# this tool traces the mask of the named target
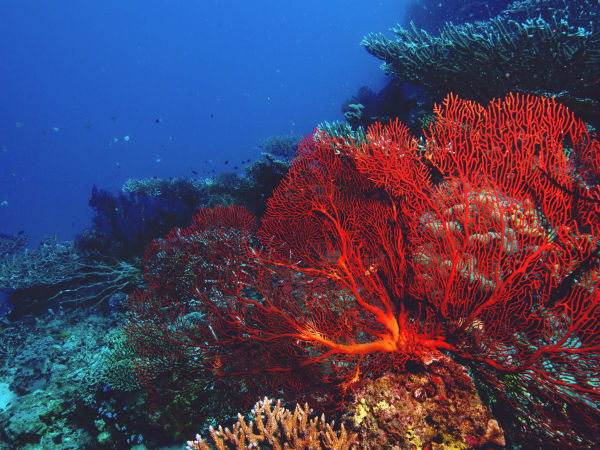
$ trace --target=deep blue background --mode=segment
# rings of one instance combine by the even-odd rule
[[[1,0],[0,15],[0,203],[0,232],[15,233],[22,229],[36,241],[44,235],[57,235],[58,239],[69,239],[89,225],[92,212],[87,204],[93,184],[116,191],[129,177],[191,176],[191,167],[204,177],[213,169],[220,171],[250,157],[258,157],[257,141],[271,135],[310,133],[320,121],[341,119],[340,104],[365,84],[377,90],[386,82],[378,63],[358,43],[370,31],[385,31],[402,19],[403,1],[335,0],[284,1],[280,0],[205,0],[49,1]]]

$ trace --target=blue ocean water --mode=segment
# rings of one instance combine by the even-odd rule
[[[273,0],[250,2],[236,0],[88,2],[57,2],[6,0],[0,3],[0,103],[0,231],[11,235],[23,230],[36,246],[41,237],[57,235],[59,240],[69,240],[89,225],[92,213],[88,203],[93,185],[117,191],[128,178],[164,177],[209,176],[212,170],[232,169],[239,160],[259,157],[257,142],[271,135],[309,134],[320,121],[342,119],[340,104],[365,83],[378,90],[385,81],[378,63],[359,44],[364,35],[373,30],[384,30],[403,16],[404,3],[396,1],[324,1],[284,2]]]

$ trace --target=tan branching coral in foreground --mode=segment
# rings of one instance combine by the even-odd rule
[[[238,421],[233,427],[233,431],[221,427],[217,430],[211,427],[210,432],[214,447],[218,450],[260,448],[264,446],[274,449],[322,449],[341,450],[357,448],[357,435],[352,432],[347,432],[342,424],[339,431],[334,431],[334,422],[327,423],[324,414],[319,417],[310,417],[311,410],[307,404],[301,408],[298,404],[293,412],[284,408],[278,400],[275,404],[272,399],[266,397],[261,401],[257,402],[252,411],[253,421],[247,423],[242,415],[238,413]],[[195,441],[188,441],[187,450],[210,450],[211,448],[198,434]]]

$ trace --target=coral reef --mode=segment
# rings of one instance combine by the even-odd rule
[[[137,367],[150,390],[165,371],[179,381],[188,369],[197,374],[214,374],[250,397],[271,392],[315,405],[329,401],[339,404],[355,381],[402,368],[436,350],[444,350],[478,368],[485,381],[502,395],[502,375],[511,374],[515,383],[532,393],[530,419],[522,421],[523,433],[545,445],[592,445],[599,412],[600,382],[596,368],[600,362],[599,295],[600,233],[599,142],[589,135],[584,124],[553,99],[513,95],[484,106],[450,96],[434,110],[436,117],[422,142],[415,139],[402,124],[374,125],[367,130],[364,142],[333,138],[321,133],[304,141],[288,175],[273,194],[259,228],[247,209],[231,207],[200,211],[188,229],[174,229],[164,241],[155,242],[146,254],[147,291],[133,296],[128,334],[147,363]],[[527,414],[518,398],[503,395],[516,412]]]
[[[342,113],[353,130],[360,128],[364,129],[378,121],[384,123],[396,119],[400,120],[416,132],[421,130],[417,125],[418,117],[426,113],[421,108],[421,101],[424,97],[423,89],[408,84],[396,79],[390,79],[384,88],[376,92],[365,86],[361,87],[356,94],[342,104]]]
[[[259,217],[265,212],[267,200],[288,171],[290,166],[289,154],[282,159],[278,159],[271,154],[262,152],[263,159],[258,160],[245,167],[245,175],[241,176],[231,172],[225,172],[221,173],[207,185],[208,199],[205,206],[211,207],[237,205],[243,205]],[[291,147],[287,147],[290,152]]]
[[[61,242],[48,238],[41,242],[38,248],[34,250],[27,249],[20,254],[7,257],[0,261],[0,289],[8,289],[11,306],[9,317],[14,320],[26,314],[43,311],[53,307],[81,306],[88,303],[101,304],[103,308],[109,307],[107,300],[119,292],[130,292],[136,287],[140,270],[133,264],[123,261],[108,259],[101,261],[92,260],[81,254],[74,243],[70,241]]]
[[[221,296],[213,287],[221,280],[230,276],[222,261],[234,264],[235,259],[213,260],[222,256],[221,250],[235,254],[235,250],[240,244],[239,240],[249,235],[236,231],[236,224],[252,227],[253,218],[244,208],[232,207],[215,211],[246,211],[248,223],[231,214],[232,222],[228,223],[226,216],[221,217],[219,224],[205,225],[201,217],[196,217],[187,230],[174,229],[164,240],[157,240],[147,250],[145,262],[145,282],[158,290],[144,293],[137,292],[129,300],[130,316],[125,328],[129,343],[136,349],[135,364],[139,382],[150,391],[150,408],[155,414],[156,420],[177,436],[187,433],[198,432],[209,418],[218,418],[225,420],[235,417],[237,405],[245,405],[243,400],[254,387],[251,383],[243,385],[218,377],[220,367],[218,358],[207,358],[205,352],[214,338],[210,330],[204,328],[208,311],[201,308],[195,298],[196,289],[202,289],[200,284],[204,283],[207,293],[212,290],[217,301]]]
[[[317,126],[317,130],[314,136],[316,140],[323,136],[329,136],[349,143],[350,142],[362,143],[366,142],[365,127],[359,126],[354,130],[347,122],[336,121],[331,123],[326,121],[326,122],[321,123]]]
[[[132,196],[130,200],[123,196],[116,197],[114,201],[129,203],[138,201],[143,198],[167,199],[171,202],[182,203],[185,207],[185,215],[174,220],[172,214],[167,216],[158,210],[156,217],[161,219],[161,227],[152,231],[151,238],[164,236],[174,226],[186,226],[190,221],[193,214],[201,207],[213,207],[233,205],[244,205],[260,217],[266,208],[266,201],[289,169],[290,161],[297,153],[298,138],[291,136],[273,136],[261,141],[260,146],[267,151],[262,153],[263,158],[255,161],[244,167],[244,174],[240,175],[234,172],[222,172],[213,177],[200,180],[172,178],[168,180],[151,178],[147,179],[130,179],[122,187],[123,192]],[[108,234],[123,236],[122,240],[131,234],[128,230],[116,231],[121,229],[119,216],[124,215],[121,210],[117,215],[103,213],[104,217],[110,215],[117,217],[109,220]],[[101,236],[90,236],[92,242],[96,242],[98,247],[102,248],[112,244],[103,240]],[[138,220],[135,216],[127,220],[133,220],[133,235],[137,236],[145,229],[141,227],[134,228]],[[143,216],[143,225],[147,227],[146,222],[153,219]],[[145,246],[149,243],[149,239],[144,239]],[[284,159],[276,159],[277,155]]]
[[[554,100],[516,95],[492,102],[488,107],[450,97],[435,109],[437,120],[426,134],[427,150],[426,158],[446,180],[425,196],[428,206],[420,210],[417,192],[426,184],[405,152],[398,154],[395,146],[402,129],[376,129],[369,139],[377,145],[365,146],[356,155],[359,166],[373,179],[410,205],[406,212],[421,211],[415,218],[413,265],[416,274],[411,286],[433,304],[445,323],[456,323],[448,336],[461,357],[479,360],[478,366],[490,385],[496,386],[514,415],[518,410],[521,422],[530,434],[566,445],[586,446],[594,442],[600,381],[592,368],[597,364],[599,331],[594,317],[598,314],[599,215],[597,162],[600,155],[600,143],[589,136],[585,126]],[[509,371],[528,396],[524,398],[504,394],[500,375],[494,371]],[[586,380],[585,386],[577,382],[578,377]]]
[[[382,34],[370,34],[361,41],[369,53],[384,61],[383,70],[392,76],[427,88],[436,102],[451,90],[456,94],[478,101],[487,101],[514,91],[546,95],[562,95],[569,99],[569,107],[588,120],[597,120],[600,98],[592,98],[596,82],[600,76],[600,36],[598,19],[600,11],[597,2],[586,2],[589,8],[574,9],[545,8],[554,2],[549,0],[528,8],[515,6],[510,10],[487,21],[456,25],[450,22],[436,36],[413,25],[408,29],[401,27],[392,28],[397,39],[391,41]]]
[[[263,151],[260,153],[266,153],[275,156],[282,157],[288,161],[297,156],[298,145],[301,141],[301,137],[293,135],[287,135],[285,136],[270,136],[260,141],[258,147]]]
[[[9,235],[0,233],[0,259],[3,258],[21,253],[27,246],[29,242],[29,236],[24,234],[16,235]]]
[[[334,431],[334,423],[327,423],[324,415],[317,417],[311,417],[311,411],[307,404],[303,407],[297,405],[293,413],[282,406],[280,400],[276,403],[267,397],[256,403],[251,413],[252,421],[247,423],[242,415],[238,414],[238,421],[231,430],[221,427],[217,430],[211,428],[210,433],[213,443],[218,450],[231,449],[261,448],[284,449],[312,449],[316,450],[325,449],[337,450],[358,449],[357,435],[351,432],[347,432],[342,423],[340,431]],[[210,446],[198,435],[196,440],[188,442],[187,450],[210,450]]]
[[[164,235],[174,227],[187,225],[196,210],[196,206],[184,203],[178,199],[164,196],[123,194],[114,195],[94,186],[89,204],[95,211],[93,218],[94,229],[104,239],[98,244],[97,254],[113,256],[123,259],[134,257],[143,254],[144,249],[154,238]],[[93,248],[89,241],[84,245],[88,250]],[[129,186],[134,183],[130,181]]]
[[[0,260],[0,289],[8,289],[12,307],[9,317],[14,320],[28,313],[39,312],[55,306],[81,306],[87,303],[100,304],[108,308],[107,300],[120,291],[129,293],[136,287],[140,270],[133,264],[123,261],[108,259],[104,261],[94,261],[80,254],[75,244],[70,241],[59,242],[49,238],[42,241],[37,249],[33,250],[26,249],[23,253]]]
[[[357,432],[363,449],[406,448],[418,448],[441,449],[498,448],[506,446],[503,432],[487,407],[479,399],[471,378],[464,368],[445,355],[438,353],[429,353],[423,358],[422,365],[413,365],[409,371],[402,373],[388,373],[374,380],[368,379],[361,380],[353,389],[352,399],[345,408],[350,411],[346,414],[345,421],[348,428]]]
[[[0,348],[7,352],[0,368],[0,391],[3,401],[10,393],[9,402],[0,402],[0,448],[25,449],[46,448],[50,449],[97,448],[131,448],[126,444],[141,439],[152,442],[152,448],[156,448],[160,431],[149,426],[150,419],[142,406],[145,391],[130,392],[117,398],[104,384],[103,378],[105,357],[109,351],[107,331],[116,326],[118,321],[111,317],[99,315],[95,307],[83,307],[69,312],[47,313],[41,316],[8,324],[0,332]],[[11,387],[5,392],[3,386]]]
[[[100,380],[116,390],[127,392],[139,390],[141,386],[137,378],[135,370],[135,363],[136,353],[134,348],[128,341],[122,329],[118,328],[107,334],[107,345],[108,349],[101,364],[102,368],[99,375]]]
[[[46,237],[35,250],[26,250],[22,253],[6,257],[0,261],[0,288],[17,290],[42,285],[52,285],[60,283],[72,276],[83,263],[82,258],[76,253],[73,242],[59,242]]]
[[[205,181],[201,180],[179,178],[175,177],[170,179],[151,178],[143,179],[128,179],[123,185],[121,189],[123,193],[128,193],[137,196],[149,196],[166,198],[179,201],[191,209],[196,209],[205,202],[206,193],[205,192],[206,185]]]

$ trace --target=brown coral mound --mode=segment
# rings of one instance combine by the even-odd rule
[[[323,414],[320,418],[310,417],[311,411],[307,404],[302,408],[297,404],[294,413],[284,408],[281,404],[265,397],[263,401],[257,402],[252,411],[253,422],[247,423],[241,414],[238,414],[238,421],[233,427],[233,431],[221,427],[217,430],[211,427],[210,432],[213,443],[217,450],[234,449],[267,448],[276,450],[283,449],[301,449],[314,450],[327,449],[336,450],[357,449],[356,433],[348,433],[342,424],[340,431],[334,431],[334,423],[327,423]],[[211,450],[210,446],[198,435],[195,441],[188,441],[188,450]]]
[[[348,426],[359,434],[363,449],[418,448],[438,449],[447,448],[463,449],[476,448],[499,448],[505,445],[503,432],[487,407],[481,402],[470,377],[461,366],[445,355],[438,353],[430,353],[424,359],[422,370],[417,373],[389,373],[375,380],[364,380],[356,390],[350,411],[345,418]]]

